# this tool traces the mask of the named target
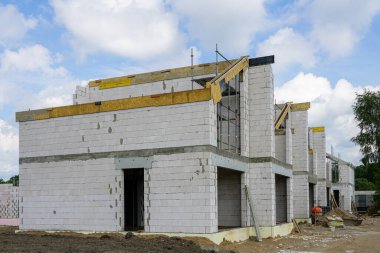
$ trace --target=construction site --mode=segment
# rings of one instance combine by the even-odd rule
[[[0,241],[6,241],[5,251],[13,251],[16,244],[29,245],[33,251],[54,251],[54,246],[65,250],[56,252],[106,252],[215,252],[377,252],[360,250],[352,240],[359,240],[361,245],[371,238],[371,248],[380,236],[380,219],[368,217],[363,219],[357,215],[355,203],[354,166],[326,149],[326,134],[324,126],[309,126],[308,111],[313,105],[309,102],[276,104],[274,98],[274,82],[271,64],[275,64],[274,56],[255,58],[244,56],[236,59],[91,81],[85,86],[76,86],[72,105],[16,112],[16,120],[19,124],[19,188],[1,199],[1,204],[17,201],[17,215],[0,216],[0,225],[12,225],[18,228],[0,227]]]

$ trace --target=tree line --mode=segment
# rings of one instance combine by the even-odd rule
[[[19,175],[15,175],[10,178],[8,179],[10,180],[5,180],[1,178],[0,179],[0,184],[13,184],[13,186],[19,186]]]

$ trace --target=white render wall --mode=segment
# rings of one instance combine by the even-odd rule
[[[202,145],[210,144],[216,147],[216,112],[212,101],[201,102],[155,107],[151,107],[83,115],[24,122],[20,122],[20,157],[30,157],[84,153],[147,149],[170,147]]]

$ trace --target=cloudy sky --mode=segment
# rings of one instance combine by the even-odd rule
[[[214,43],[218,43],[220,51],[229,58],[236,58],[242,55],[259,56],[275,54],[276,61],[274,65],[275,97],[277,102],[291,101],[296,102],[312,101],[312,106],[308,115],[311,126],[325,125],[327,129],[328,150],[332,144],[343,158],[357,164],[360,158],[359,150],[348,140],[358,132],[352,112],[352,105],[356,93],[366,88],[380,88],[380,1],[374,0],[222,0],[55,0],[48,1],[16,0],[0,0],[0,178],[7,178],[18,173],[18,128],[14,115],[16,111],[71,104],[75,85],[85,85],[89,80],[161,69],[190,64],[190,48],[194,48],[197,63],[214,61]]]

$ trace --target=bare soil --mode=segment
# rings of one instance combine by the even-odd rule
[[[188,253],[235,252],[246,253],[250,252],[265,253],[365,253],[375,253],[380,252],[380,217],[366,217],[361,226],[355,227],[336,228],[335,232],[332,232],[330,228],[306,224],[302,225],[303,233],[294,233],[288,236],[284,237],[265,239],[261,242],[257,242],[253,239],[237,243],[231,243],[225,242],[218,246],[203,238],[172,238],[161,236],[156,236],[144,237],[136,236],[126,237],[117,233],[113,234],[98,234],[86,235],[74,233],[50,234],[38,232],[23,234],[15,234],[16,227],[0,227],[0,252],[117,252],[149,252],[160,253],[173,252]]]
[[[380,253],[380,217],[373,218],[371,217],[365,217],[361,226],[347,226],[344,228],[336,228],[334,233],[329,228],[318,225],[305,224],[301,225],[303,232],[299,234],[298,233],[294,233],[288,236],[263,240],[263,242],[256,242],[254,239],[238,243],[222,243],[218,248],[225,250],[231,250],[242,253],[254,252],[261,253],[336,253]]]

